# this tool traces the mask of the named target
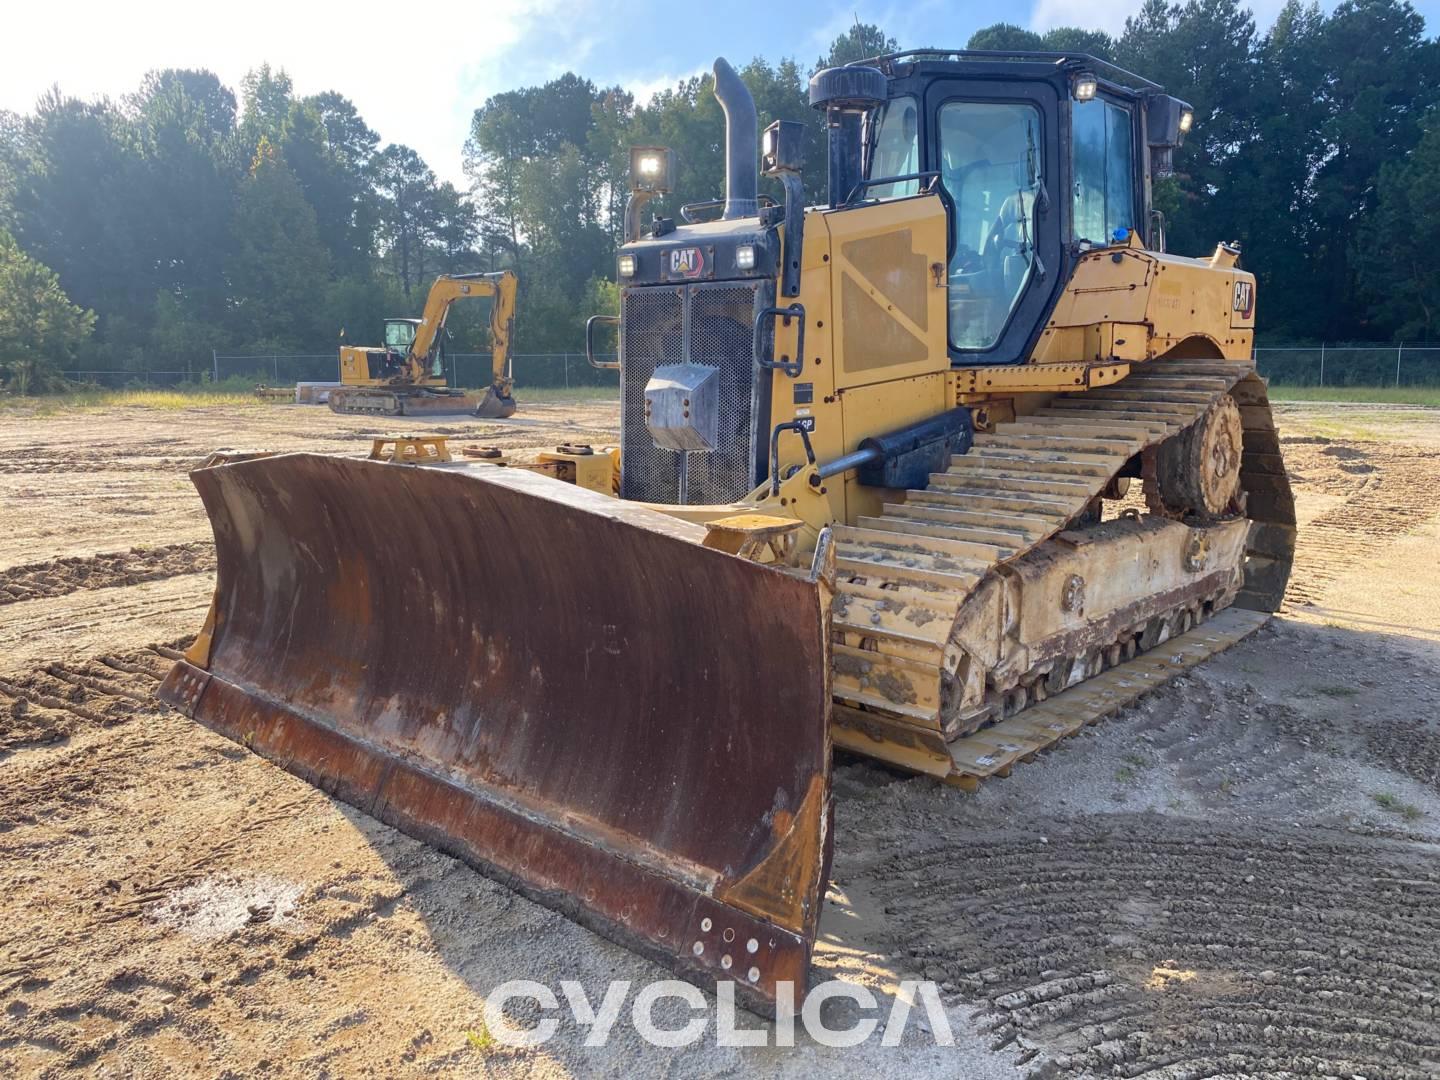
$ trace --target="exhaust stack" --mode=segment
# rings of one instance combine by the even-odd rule
[[[731,65],[723,58],[717,58],[714,64],[715,95],[726,116],[726,189],[722,220],[758,216],[758,114],[751,94]]]

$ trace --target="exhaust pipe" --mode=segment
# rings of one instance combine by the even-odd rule
[[[726,190],[722,220],[758,216],[758,114],[751,94],[731,65],[724,58],[716,58],[714,65],[715,95],[726,116]]]

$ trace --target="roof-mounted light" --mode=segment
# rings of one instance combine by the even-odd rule
[[[665,194],[674,190],[675,155],[672,150],[662,147],[632,147],[630,151],[630,187],[633,192],[646,192],[654,194]]]
[[[1075,75],[1072,84],[1072,95],[1076,102],[1086,102],[1095,98],[1098,88],[1098,81],[1095,74],[1088,72],[1082,72]]]

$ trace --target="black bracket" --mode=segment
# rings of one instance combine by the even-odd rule
[[[816,459],[809,437],[809,431],[813,429],[814,420],[812,419],[783,422],[776,425],[772,430],[770,438],[770,465],[771,495],[778,495],[780,486],[778,445],[781,433],[785,431],[796,431],[801,436],[808,463],[814,466]]]
[[[804,352],[805,308],[797,302],[784,308],[773,306],[764,308],[757,313],[753,329],[752,350],[758,365],[764,370],[778,370],[795,379],[802,373]],[[798,319],[796,358],[792,361],[788,359],[774,360],[773,337],[770,359],[765,357],[763,352],[765,320],[779,318],[783,320],[782,325],[788,326],[792,317]]]

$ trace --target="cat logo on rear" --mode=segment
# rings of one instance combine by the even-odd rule
[[[1248,319],[1253,315],[1254,307],[1254,282],[1247,280],[1238,280],[1234,283],[1233,304],[1233,311],[1243,319]]]
[[[671,277],[698,278],[704,270],[704,259],[701,249],[697,247],[687,247],[672,250],[669,254],[669,273]]]

